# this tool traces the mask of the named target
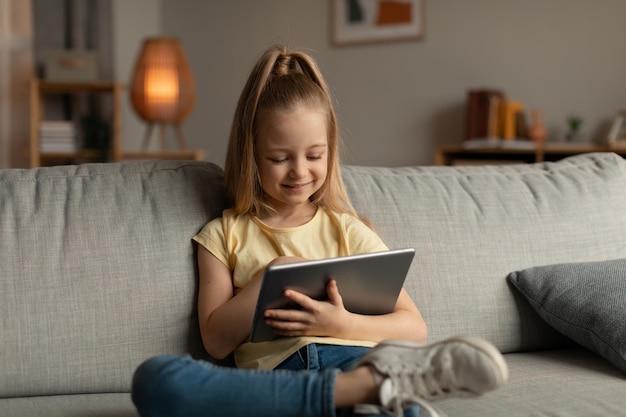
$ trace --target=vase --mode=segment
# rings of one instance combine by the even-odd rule
[[[537,110],[533,110],[531,113],[531,124],[528,130],[528,137],[534,142],[538,145],[542,145],[546,138],[547,134],[546,128],[543,124],[543,120],[541,112]]]

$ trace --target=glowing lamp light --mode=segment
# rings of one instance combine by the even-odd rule
[[[143,147],[147,150],[154,125],[160,126],[161,149],[165,149],[165,129],[167,124],[171,124],[175,129],[180,147],[185,150],[187,146],[180,125],[189,115],[195,103],[195,88],[192,74],[188,63],[178,40],[174,38],[149,38],[144,41],[134,69],[130,92],[132,105],[139,116],[149,124],[144,138]]]

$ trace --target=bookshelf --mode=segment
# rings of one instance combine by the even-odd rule
[[[497,148],[475,149],[466,149],[459,145],[443,145],[436,148],[435,153],[435,165],[465,165],[488,164],[529,163],[548,161],[555,161],[566,157],[584,153],[597,152],[613,152],[623,157],[626,157],[626,148],[620,148],[590,144],[554,143],[548,143],[534,149],[509,149]]]
[[[120,107],[122,86],[118,83],[105,81],[84,83],[54,82],[32,79],[30,86],[31,117],[30,122],[30,166],[35,167],[65,163],[77,163],[94,161],[103,158],[109,161],[118,161],[122,160],[121,149],[120,126],[121,111]],[[111,131],[110,148],[104,156],[100,151],[77,148],[73,150],[64,150],[42,149],[41,134],[42,123],[45,119],[45,97],[51,95],[75,95],[78,94],[111,94],[113,99],[112,112],[110,123]]]

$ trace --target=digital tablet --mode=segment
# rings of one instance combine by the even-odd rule
[[[267,309],[299,309],[298,305],[283,296],[284,289],[293,289],[319,300],[327,299],[326,286],[330,279],[336,280],[345,308],[351,312],[370,315],[385,314],[393,310],[415,253],[413,247],[386,251],[294,263],[269,266],[264,273],[250,336],[250,341],[257,342],[272,340],[278,337],[265,322],[263,312]]]

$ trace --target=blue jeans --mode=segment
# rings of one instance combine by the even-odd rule
[[[313,344],[300,349],[272,371],[238,369],[219,366],[205,361],[195,360],[188,356],[160,356],[145,361],[135,372],[132,389],[132,399],[141,417],[252,417],[343,417],[356,416],[351,408],[334,409],[334,388],[336,376],[339,372],[353,368],[368,348]],[[404,410],[406,417],[418,417],[419,406]]]

